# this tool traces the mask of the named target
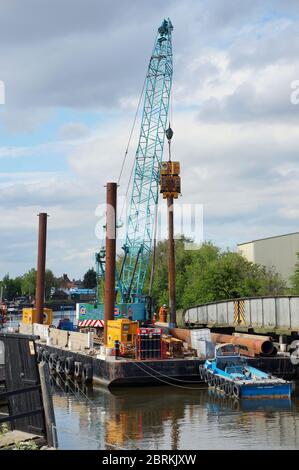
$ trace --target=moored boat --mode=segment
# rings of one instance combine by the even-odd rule
[[[210,386],[218,389],[226,395],[230,395],[236,398],[289,398],[293,391],[293,383],[264,372],[249,365],[245,357],[241,356],[239,352],[238,347],[232,344],[222,344],[215,347],[215,359],[205,361],[204,365],[199,367],[200,378]]]

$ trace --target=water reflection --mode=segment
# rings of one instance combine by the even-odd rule
[[[213,411],[228,410],[228,409],[236,411],[259,411],[263,412],[270,411],[274,412],[280,410],[291,410],[295,405],[291,398],[273,399],[261,398],[263,399],[237,399],[233,397],[226,396],[214,389],[209,389],[207,392],[207,407]]]
[[[116,389],[111,391],[101,388],[83,388],[78,384],[69,383],[65,384],[61,380],[53,385],[55,393],[54,400],[60,446],[67,449],[131,449],[135,448],[146,449],[171,449],[276,448],[299,448],[299,409],[298,396],[291,400],[233,400],[228,397],[224,397],[205,388],[198,389],[198,386],[187,390],[173,387],[155,387]]]

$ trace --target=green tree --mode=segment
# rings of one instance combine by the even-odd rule
[[[177,309],[189,307],[193,305],[220,300],[243,297],[284,294],[286,290],[285,282],[274,270],[248,261],[239,253],[229,250],[223,250],[209,242],[204,243],[200,248],[196,248],[190,239],[182,238],[175,240],[176,283],[176,297]],[[151,293],[157,308],[164,303],[168,304],[168,255],[167,250],[168,244],[166,240],[157,243],[155,261],[155,274]],[[148,295],[150,283],[150,267],[147,273],[143,292]],[[117,261],[117,268],[119,272],[124,256],[120,256]],[[299,285],[299,259],[298,261],[298,287]],[[149,265],[152,266],[152,255]],[[118,295],[118,302],[121,297]]]
[[[21,289],[22,287],[22,294],[25,295],[32,297],[35,296],[36,286],[36,269],[32,268],[26,273],[22,276]]]
[[[45,274],[45,296],[47,300],[50,298],[51,290],[53,288],[58,288],[59,283],[58,280],[50,269],[46,269]]]
[[[26,273],[22,276],[21,281],[22,294],[27,295],[33,297],[35,296],[36,288],[36,281],[37,273],[36,269],[32,268]],[[51,270],[47,269],[45,272],[45,299],[49,299],[52,287],[57,287],[57,280]]]
[[[286,283],[279,274],[275,272],[274,268],[267,268],[264,266],[254,265],[259,267],[260,276],[259,281],[260,283],[258,295],[268,295],[270,296],[283,295],[287,294],[289,290],[287,287]],[[255,294],[250,294],[253,295]]]
[[[180,238],[175,240],[175,253],[176,275],[176,286],[177,308],[184,308],[183,298],[186,287],[189,281],[188,275],[194,276],[193,272],[189,272],[189,266],[194,266],[198,260],[200,252],[203,258],[210,256],[214,256],[215,251],[219,250],[210,244],[206,244],[203,249],[192,249],[193,244],[191,240],[183,236]],[[156,250],[155,273],[152,289],[152,296],[156,302],[157,307],[165,303],[168,304],[168,242],[165,240],[157,243]],[[149,269],[145,284],[144,292],[147,293],[149,289],[150,275],[150,271]],[[189,249],[185,249],[187,245]],[[150,264],[151,266],[152,258]]]
[[[192,280],[186,288],[183,299],[184,308],[193,304],[209,302],[234,298],[255,296],[284,294],[286,287],[285,283],[280,276],[271,269],[247,261],[243,256],[238,253],[229,251],[222,252],[218,250],[217,257],[211,260],[203,266],[202,264],[200,272],[197,268],[196,276],[190,276]],[[193,272],[193,265],[189,265],[189,272]]]
[[[286,285],[279,275],[271,269],[249,262],[240,254],[229,250],[222,251],[216,246],[209,242],[203,244],[199,249],[186,249],[186,240],[191,248],[193,243],[183,238],[175,241],[176,269],[176,282],[177,308],[186,308],[196,304],[232,298],[266,295],[277,295],[285,293]],[[167,255],[167,241],[162,241],[157,244],[156,251],[156,263],[155,276],[152,288],[152,295],[158,306],[164,303],[168,304],[168,278]],[[149,285],[150,271],[146,280],[144,292],[147,293]]]
[[[297,261],[294,267],[294,272],[290,279],[292,289],[292,293],[296,295],[297,294],[299,294],[299,251],[297,254]]]
[[[3,289],[3,298],[5,298],[10,301],[21,295],[21,279],[20,277],[16,277],[15,279],[9,277],[9,274],[6,274],[1,282],[1,285]]]
[[[95,270],[92,268],[85,273],[83,280],[83,284],[84,288],[91,289],[95,288],[97,284],[97,279]]]

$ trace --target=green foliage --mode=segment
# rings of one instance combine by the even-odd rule
[[[96,271],[92,268],[85,273],[83,280],[83,284],[84,288],[91,289],[95,288],[97,284]]]
[[[13,447],[12,450],[39,450],[38,446],[37,445],[33,440],[28,440],[30,441],[24,441],[16,443]]]
[[[22,293],[24,295],[31,296],[35,296],[36,286],[36,279],[37,273],[36,269],[33,268],[23,275],[21,279]],[[45,273],[45,296],[47,300],[50,296],[51,288],[57,286],[57,280],[51,270],[47,269]]]
[[[59,283],[57,278],[56,278],[51,270],[47,269],[46,268],[45,275],[45,295],[46,299],[49,299],[50,297],[51,292],[51,288],[57,288]]]
[[[1,282],[1,285],[3,289],[3,298],[5,298],[10,301],[11,300],[12,300],[16,297],[21,295],[21,279],[20,277],[16,277],[15,279],[10,278],[8,273],[6,274]]]
[[[0,437],[6,434],[9,430],[8,425],[5,423],[4,423],[0,425]]]
[[[3,289],[3,297],[10,301],[15,299],[17,297],[23,295],[34,297],[36,289],[36,276],[37,274],[36,269],[32,268],[26,273],[22,276],[19,276],[14,279],[10,278],[8,274],[4,276],[1,282]],[[45,295],[47,300],[50,296],[51,287],[57,287],[57,280],[51,270],[46,270],[45,275]]]
[[[185,241],[192,248],[192,242],[183,238],[175,241],[176,261],[176,281],[177,309],[190,307],[197,304],[233,298],[253,296],[285,294],[286,285],[279,275],[273,271],[262,266],[248,262],[243,256],[238,253],[229,250],[223,251],[209,242],[202,245],[199,249],[185,249]],[[156,252],[156,263],[155,276],[152,289],[152,294],[158,307],[164,303],[168,304],[168,280],[167,257],[167,241],[157,243]],[[145,289],[146,293],[149,286],[150,273],[148,273]]]
[[[33,296],[35,295],[36,285],[36,277],[37,271],[33,268],[26,273],[22,276],[22,294],[25,295],[29,296]]]
[[[294,272],[292,276],[290,278],[292,288],[291,291],[292,294],[299,294],[299,253],[297,253],[297,261],[294,268]]]
[[[39,449],[36,443],[32,440],[27,440],[29,441],[23,441],[15,443],[14,444],[12,448],[8,445],[4,446],[4,449],[21,450],[39,450]],[[4,423],[0,425],[0,438],[1,440],[1,436],[5,436],[9,431],[8,424]]]

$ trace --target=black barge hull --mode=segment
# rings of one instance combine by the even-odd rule
[[[199,376],[199,365],[205,362],[199,358],[189,359],[145,360],[143,361],[127,360],[118,360],[106,361],[100,358],[90,356],[87,354],[67,350],[52,346],[42,345],[43,349],[47,350],[51,353],[55,353],[60,357],[72,357],[83,364],[88,363],[92,365],[93,375],[93,381],[109,387],[121,386],[162,385],[181,385],[201,383]],[[251,358],[247,361],[253,366],[264,371],[289,380],[299,379],[299,367],[291,362],[289,357],[275,356],[277,357],[265,357]]]
[[[184,385],[184,384],[200,382],[198,371],[199,366],[203,361],[199,359],[181,359],[151,360],[137,361],[133,360],[123,361],[125,360],[105,361],[104,359],[93,357],[77,352],[70,351],[51,346],[46,346],[42,345],[43,349],[47,350],[51,353],[56,353],[60,357],[74,357],[75,361],[79,361],[83,364],[88,363],[92,365],[93,373],[93,381],[107,386],[152,385],[164,385],[177,384]]]

